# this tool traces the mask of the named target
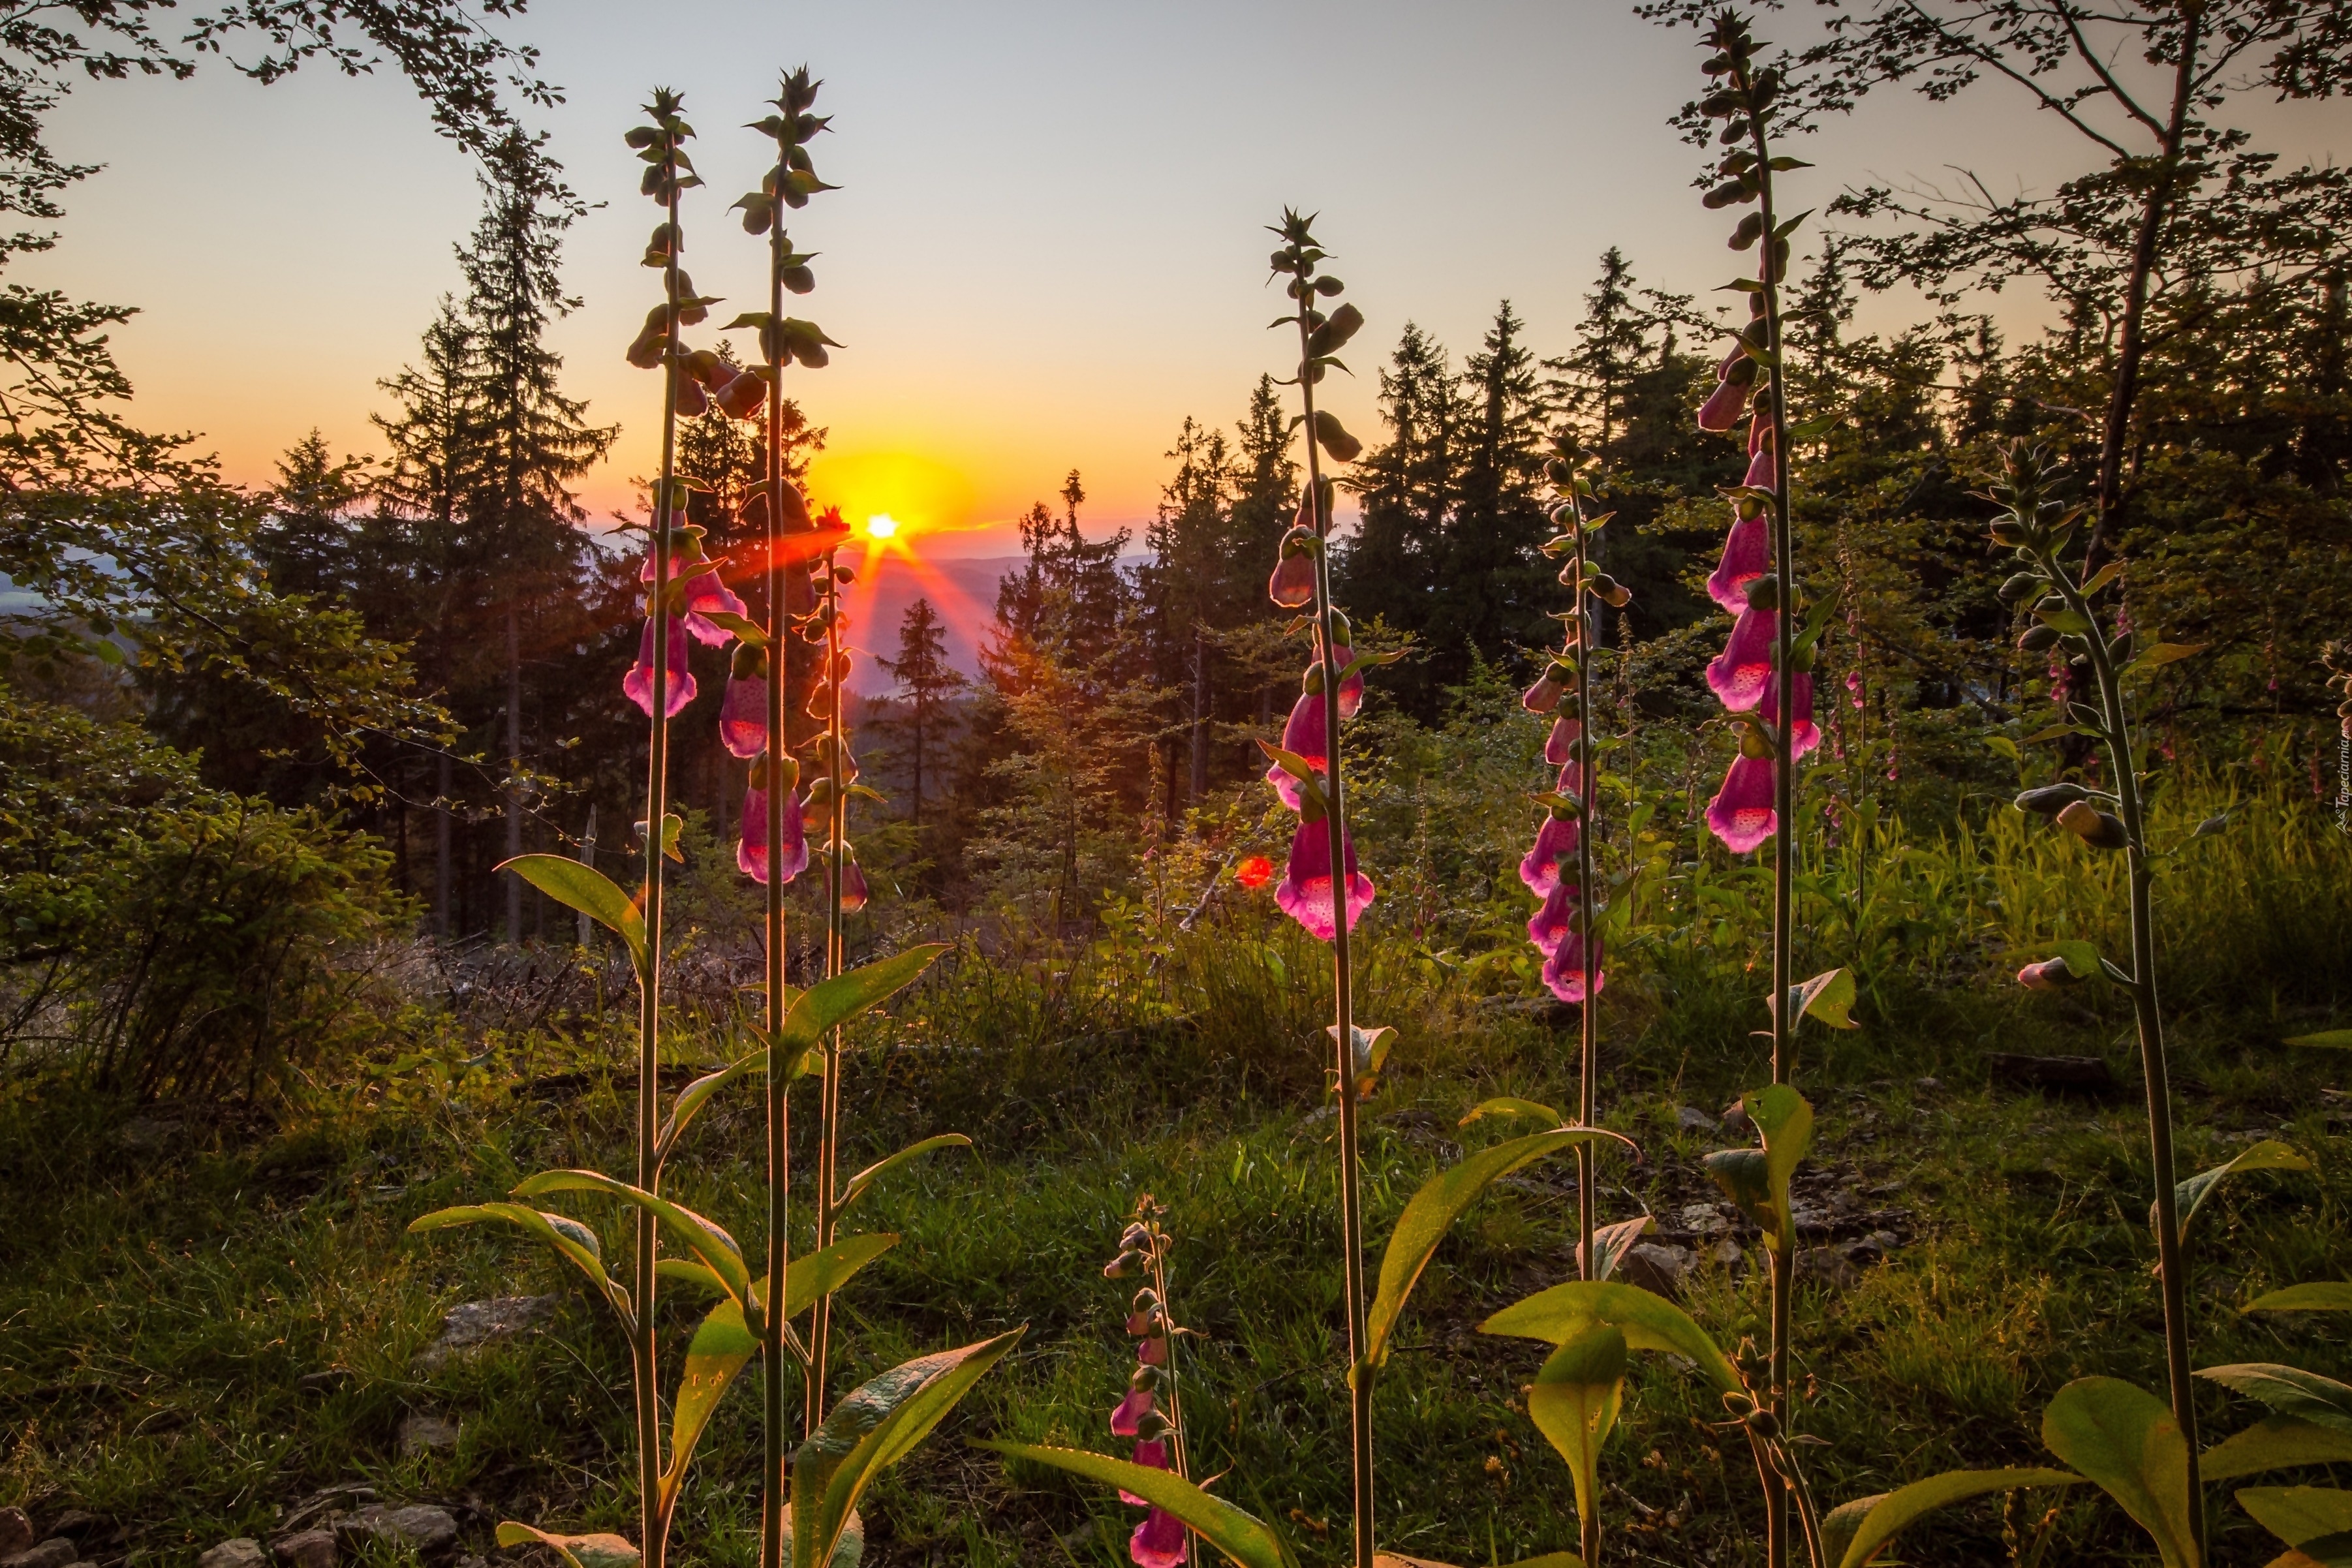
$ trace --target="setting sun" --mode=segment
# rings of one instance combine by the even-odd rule
[[[868,517],[866,526],[866,531],[869,537],[880,539],[889,538],[896,535],[899,526],[897,520],[887,513]]]

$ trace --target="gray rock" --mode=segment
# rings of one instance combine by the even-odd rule
[[[1939,1080],[1931,1076],[1921,1076],[1916,1080],[1916,1088],[1924,1092],[1933,1092],[1940,1090],[1942,1086]]]
[[[551,1295],[504,1297],[461,1304],[446,1313],[443,1335],[413,1359],[414,1371],[431,1373],[488,1344],[509,1338],[547,1320],[553,1314],[562,1298]]]
[[[72,1540],[56,1535],[23,1551],[0,1560],[0,1568],[67,1568],[78,1560],[78,1552]]]
[[[453,1552],[457,1542],[458,1523],[448,1511],[433,1505],[413,1505],[394,1509],[373,1506],[338,1521],[335,1535],[354,1546],[368,1537],[406,1544],[425,1558],[434,1558]]]
[[[269,1560],[259,1542],[252,1538],[236,1538],[221,1542],[200,1555],[197,1568],[268,1568]]]
[[[1696,1107],[1683,1106],[1676,1109],[1675,1117],[1678,1129],[1686,1132],[1713,1132],[1718,1130],[1720,1124],[1717,1118]]]
[[[1695,1203],[1683,1207],[1677,1217],[1681,1228],[1702,1236],[1717,1235],[1731,1229],[1731,1223],[1714,1203]]]
[[[13,1556],[30,1548],[35,1542],[35,1531],[29,1517],[22,1508],[12,1507],[0,1510],[0,1558]]]
[[[1672,1296],[1677,1291],[1696,1262],[1696,1255],[1691,1249],[1671,1244],[1643,1242],[1632,1247],[1618,1265],[1617,1276],[1624,1281],[1660,1295]]]
[[[1737,1240],[1727,1237],[1717,1243],[1711,1250],[1710,1256],[1727,1270],[1738,1266],[1744,1259],[1744,1251]]]
[[[336,1533],[329,1529],[312,1528],[280,1537],[271,1543],[270,1550],[280,1568],[334,1568],[340,1554]]]
[[[1837,1291],[1848,1289],[1860,1282],[1861,1270],[1842,1251],[1834,1248],[1818,1247],[1800,1250],[1797,1255],[1794,1272],[1800,1281],[1809,1281]]]
[[[399,1446],[404,1456],[414,1456],[429,1451],[454,1448],[458,1441],[459,1428],[457,1424],[443,1416],[415,1412],[404,1419],[399,1429]]]

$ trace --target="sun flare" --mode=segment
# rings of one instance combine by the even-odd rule
[[[898,532],[899,523],[887,512],[867,517],[865,532],[871,538],[878,539],[889,539]]]

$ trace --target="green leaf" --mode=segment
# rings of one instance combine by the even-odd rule
[[[1849,1016],[1856,996],[1856,985],[1851,971],[1842,967],[1815,976],[1790,988],[1790,1017],[1799,1021],[1810,1015],[1831,1028],[1844,1030],[1859,1028]]]
[[[646,936],[643,917],[636,905],[611,880],[580,862],[553,854],[531,853],[510,859],[495,869],[513,872],[543,894],[614,930],[625,938],[640,972],[646,966]]]
[[[791,1260],[786,1270],[784,1317],[789,1322],[822,1296],[832,1294],[870,1262],[897,1245],[900,1238],[893,1232],[862,1234],[837,1241],[825,1249]],[[765,1301],[765,1275],[754,1287],[754,1296]]]
[[[703,619],[730,632],[740,641],[755,647],[765,646],[768,639],[765,631],[755,622],[736,612],[721,611],[704,611],[699,612]]]
[[[834,1548],[830,1568],[857,1568],[862,1562],[865,1546],[865,1534],[862,1519],[857,1511],[852,1510]],[[783,1562],[793,1563],[793,1510],[788,1501],[781,1511],[782,1536]]]
[[[2140,653],[2126,669],[2126,674],[2136,674],[2193,656],[2205,651],[2207,644],[2186,645],[2159,643]]]
[[[670,1463],[660,1479],[661,1507],[665,1513],[673,1506],[695,1449],[710,1417],[730,1385],[760,1348],[746,1322],[740,1302],[731,1300],[722,1301],[708,1314],[689,1343],[673,1412]]]
[[[1645,1215],[1596,1228],[1593,1237],[1593,1249],[1597,1262],[1591,1276],[1599,1281],[1612,1278],[1626,1255],[1641,1236],[1655,1228],[1655,1220]]]
[[[1529,1417],[1566,1461],[1571,1472],[1580,1520],[1593,1519],[1598,1499],[1599,1453],[1619,1413],[1627,1365],[1627,1343],[1622,1331],[1612,1325],[1597,1324],[1558,1347],[1542,1365],[1526,1400]]]
[[[650,1212],[692,1250],[720,1281],[731,1298],[740,1303],[750,1282],[739,1245],[723,1228],[680,1205],[592,1170],[558,1170],[531,1176],[512,1190],[517,1197],[534,1197],[551,1192],[588,1191],[614,1197]]]
[[[1246,1568],[1287,1568],[1289,1554],[1276,1534],[1264,1521],[1167,1470],[1074,1448],[991,1440],[975,1445],[1016,1458],[1033,1461],[1122,1489],[1176,1517],[1204,1541]]]
[[[815,984],[796,996],[787,1015],[784,1030],[787,1044],[806,1046],[819,1042],[829,1031],[877,1005],[920,977],[950,945],[924,944]]]
[[[1497,1312],[1479,1325],[1483,1333],[1535,1339],[1561,1345],[1595,1324],[1606,1323],[1622,1330],[1629,1350],[1666,1352],[1693,1362],[1718,1392],[1737,1391],[1741,1386],[1736,1372],[1712,1339],[1681,1309],[1652,1292],[1623,1282],[1570,1281],[1539,1292]]]
[[[836,1211],[846,1208],[881,1176],[937,1149],[954,1146],[971,1146],[971,1139],[961,1134],[943,1134],[926,1138],[898,1151],[855,1174],[842,1190],[836,1207]]]
[[[2177,1182],[2176,1196],[2181,1235],[2186,1238],[2192,1220],[2224,1179],[2240,1172],[2267,1170],[2309,1171],[2310,1160],[2288,1145],[2274,1140],[2263,1140],[2247,1147],[2228,1162]],[[2152,1228],[2157,1220],[2153,1205],[2149,1215]]]
[[[543,1531],[512,1521],[499,1523],[495,1538],[501,1547],[513,1547],[536,1542],[553,1548],[570,1568],[633,1568],[643,1560],[638,1549],[620,1535],[606,1533],[567,1535]]]
[[[2086,601],[2101,589],[2119,576],[2125,569],[2125,562],[2118,559],[2110,561],[2087,581],[2084,583],[2079,591],[2080,596]]]
[[[683,1259],[663,1258],[656,1260],[656,1270],[657,1277],[693,1286],[713,1295],[723,1296],[727,1293],[725,1285],[716,1273],[704,1265]],[[757,1290],[761,1281],[755,1281],[753,1289]]]
[[[2307,1486],[2288,1488],[2247,1488],[2234,1493],[2241,1506],[2267,1530],[2306,1554],[2329,1564],[2352,1558],[2352,1539],[2344,1543],[2331,1543],[2331,1555],[2323,1557],[2310,1549],[2331,1537],[2352,1537],[2352,1492]]]
[[[2153,1538],[2165,1568],[2200,1568],[2200,1547],[2189,1527],[2188,1449],[2178,1425],[2164,1402],[2131,1384],[2110,1377],[2087,1377],[2067,1384],[2046,1409],[2042,1428],[2044,1446],[2102,1489]]]
[[[720,1070],[695,1080],[678,1093],[659,1129],[656,1144],[655,1162],[657,1167],[667,1161],[687,1127],[710,1099],[720,1090],[736,1080],[755,1073],[764,1073],[769,1053],[763,1049],[752,1052]],[[801,1076],[802,1064],[797,1062],[787,1082]]]
[[[2352,1282],[2336,1281],[2319,1281],[2295,1285],[2265,1294],[2247,1305],[2242,1311],[2305,1311],[2352,1312]]]
[[[1311,802],[1311,812],[1303,814],[1306,821],[1318,821],[1328,814],[1328,800],[1323,791],[1320,774],[1303,757],[1260,739],[1259,744],[1262,751],[1297,783],[1302,800]]]
[[[1473,1107],[1460,1118],[1458,1125],[1465,1127],[1486,1116],[1529,1117],[1558,1124],[1563,1123],[1566,1119],[1551,1107],[1528,1100],[1507,1096],[1489,1098]]]
[[[1951,1471],[1906,1485],[1895,1491],[1844,1503],[1822,1519],[1822,1531],[1834,1568],[1864,1568],[1904,1530],[1929,1512],[1984,1495],[2037,1487],[2077,1485],[2085,1478],[2049,1468]]]
[[[2039,620],[2063,635],[2089,635],[2095,628],[2088,616],[2072,609],[2063,608],[2035,612]]]
[[[1779,1250],[1793,1248],[1795,1237],[1789,1191],[1792,1175],[1810,1145],[1813,1119],[1811,1106],[1790,1085],[1776,1084],[1744,1095],[1742,1104],[1763,1141],[1763,1150],[1724,1150],[1706,1155],[1703,1164],[1730,1198],[1762,1229],[1767,1245]]]
[[[1427,1182],[1406,1205],[1383,1252],[1375,1298],[1370,1311],[1364,1353],[1354,1376],[1377,1372],[1387,1360],[1389,1343],[1410,1294],[1454,1221],[1496,1179],[1563,1148],[1611,1140],[1633,1147],[1631,1141],[1599,1128],[1560,1128],[1508,1140],[1471,1155]]]
[[[2276,1364],[2240,1364],[2196,1370],[2196,1375],[2212,1380],[2267,1405],[2276,1412],[2342,1432],[2352,1433],[2352,1387],[2313,1373]]]
[[[406,1230],[413,1234],[490,1221],[515,1225],[543,1240],[585,1274],[626,1325],[632,1322],[627,1291],[610,1277],[602,1262],[600,1243],[593,1230],[569,1217],[539,1211],[521,1204],[497,1202],[479,1205],[453,1207],[431,1212],[411,1222]]]
[[[2352,1029],[2330,1030],[2285,1039],[2283,1042],[2291,1046],[2336,1049],[2352,1049]]]
[[[2352,1461],[2352,1434],[2290,1416],[2272,1416],[2206,1449],[2200,1458],[2200,1479],[2210,1482],[2221,1482],[2283,1469]]]
[[[829,1562],[858,1501],[878,1474],[917,1447],[982,1376],[1023,1336],[1025,1327],[979,1343],[909,1361],[868,1381],[838,1403],[795,1454],[790,1473],[795,1529],[792,1561],[794,1568],[816,1568]]]

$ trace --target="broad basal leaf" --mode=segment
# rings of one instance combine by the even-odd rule
[[[2352,1433],[2352,1387],[2313,1373],[2276,1364],[2241,1364],[2197,1370],[2196,1375],[2215,1381],[2265,1404],[2276,1412],[2343,1432]]]
[[[2085,1478],[2049,1468],[1952,1471],[1909,1484],[1890,1493],[1857,1500],[1840,1506],[1822,1520],[1822,1536],[1833,1568],[1861,1568],[1872,1562],[1902,1531],[1934,1511],[1981,1496],[2034,1487],[2057,1487],[2079,1484]]]
[[[2352,1561],[2352,1493],[2332,1488],[2244,1488],[2234,1494],[2241,1506],[2265,1528],[2306,1556],[2331,1568]]]
[[[1719,1393],[1739,1389],[1738,1377],[1721,1350],[1681,1308],[1649,1291],[1623,1282],[1570,1281],[1539,1292],[1497,1312],[1480,1325],[1480,1333],[1535,1339],[1560,1345],[1599,1323],[1621,1329],[1629,1350],[1668,1352],[1692,1361]]]
[[[1034,1461],[1114,1486],[1172,1514],[1209,1544],[1247,1568],[1287,1568],[1292,1560],[1284,1543],[1264,1521],[1169,1471],[1079,1449],[987,1440],[976,1445],[1013,1458]]]
[[[1017,1329],[990,1340],[910,1361],[877,1376],[840,1401],[795,1454],[791,1475],[794,1520],[793,1568],[817,1568],[829,1563],[850,1514],[877,1476],[919,1444],[968,1391],[1026,1332]]]
[[[1497,1178],[1561,1149],[1611,1140],[1633,1147],[1629,1140],[1598,1128],[1559,1128],[1506,1141],[1469,1155],[1425,1184],[1407,1204],[1383,1253],[1374,1301],[1369,1313],[1366,1346],[1357,1375],[1374,1375],[1385,1363],[1391,1335],[1409,1296],[1453,1222]]]
[[[1601,1323],[1564,1343],[1546,1360],[1528,1395],[1528,1410],[1531,1420],[1566,1461],[1572,1474],[1579,1519],[1593,1519],[1598,1498],[1599,1453],[1619,1413],[1627,1363],[1627,1343],[1622,1330]]]
[[[2188,1448],[2169,1407],[2145,1390],[2113,1377],[2078,1378],[2063,1388],[2043,1415],[2042,1442],[2055,1454],[2108,1493],[2154,1540],[2165,1568],[2200,1568],[2201,1552],[2189,1526]]]
[[[2352,1462],[2352,1433],[2294,1417],[2274,1415],[2207,1448],[2200,1458],[2200,1478],[2208,1482],[2221,1482],[2285,1469]]]

